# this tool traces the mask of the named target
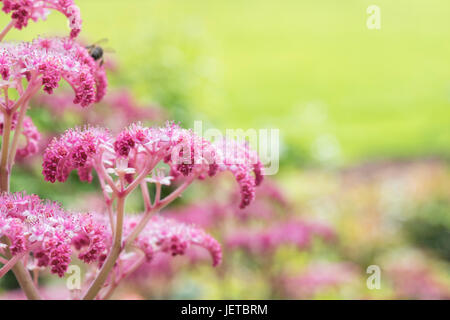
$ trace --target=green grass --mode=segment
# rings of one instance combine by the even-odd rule
[[[324,134],[335,136],[344,162],[395,156],[408,157],[434,154],[450,155],[450,45],[448,41],[450,34],[450,3],[440,0],[399,0],[395,1],[335,0],[310,1],[292,0],[271,1],[265,0],[156,0],[150,1],[78,0],[84,21],[83,36],[93,41],[105,37],[109,38],[116,57],[122,62],[124,75],[113,80],[114,83],[129,83],[141,97],[160,101],[166,104],[185,104],[194,118],[203,119],[220,128],[280,127],[284,141],[292,148],[308,152],[318,137]],[[31,38],[37,34],[50,34],[66,26],[63,16],[53,13],[47,23],[34,24],[23,32],[13,31],[8,38]],[[381,7],[382,28],[378,31],[366,29],[366,7],[374,2]],[[201,67],[197,66],[196,53],[191,50],[201,43]],[[152,47],[156,33],[164,49]],[[165,90],[169,86],[175,86],[169,95]]]

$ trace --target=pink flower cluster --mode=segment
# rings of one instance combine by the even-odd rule
[[[328,263],[323,262],[319,263],[314,263],[310,265],[297,275],[293,276],[284,277],[281,282],[286,295],[292,298],[310,298],[321,291],[327,290],[331,288],[337,288],[356,280],[358,280],[358,268],[356,265],[349,263],[336,263],[330,262]]]
[[[90,181],[90,171],[96,162],[98,167],[115,168],[121,159],[126,159],[129,167],[133,169],[131,173],[127,174],[127,180],[130,184],[140,172],[148,173],[144,170],[152,169],[160,162],[164,161],[171,169],[171,176],[177,178],[186,177],[192,179],[198,178],[203,179],[208,176],[212,176],[221,171],[232,171],[241,187],[241,208],[247,206],[254,197],[254,189],[262,180],[262,174],[259,162],[255,153],[246,146],[239,146],[235,143],[215,145],[194,134],[191,130],[183,129],[173,123],[168,123],[163,127],[145,127],[138,124],[134,124],[120,132],[116,137],[112,137],[107,131],[96,128],[88,128],[84,130],[68,130],[58,139],[54,139],[44,153],[43,172],[46,181],[65,181],[71,170],[78,169],[81,179]],[[224,145],[234,145],[238,153],[230,157],[224,152]],[[251,155],[253,163],[240,161]],[[101,159],[97,157],[100,154],[104,155]]]
[[[55,10],[60,12],[68,18],[71,31],[70,36],[73,38],[77,37],[81,30],[81,26],[82,22],[79,7],[75,5],[73,0],[0,0],[3,4],[2,10],[7,14],[11,13],[11,17],[14,22],[14,28],[21,29],[28,25],[29,20],[38,21],[39,19],[46,20],[50,10]]]
[[[45,180],[53,183],[57,180],[61,182],[66,181],[69,175],[72,170],[77,170],[81,181],[92,181],[92,169],[94,165],[96,157],[100,156],[104,146],[109,143],[111,138],[107,130],[96,128],[87,128],[86,130],[74,129],[69,129],[59,139],[54,138],[45,151],[43,165],[43,173]]]
[[[34,260],[30,263],[30,267],[49,267],[52,273],[62,277],[66,271],[71,260],[71,256],[74,248],[79,251],[79,258],[87,263],[99,261],[104,257],[107,236],[106,229],[103,225],[97,223],[90,214],[82,214],[70,213],[61,208],[59,204],[53,202],[41,200],[38,196],[21,193],[3,194],[0,198],[0,238],[6,237],[10,243],[1,250],[9,250],[12,255],[24,255],[32,253]]]
[[[16,154],[16,159],[22,159],[37,153],[39,148],[39,143],[41,136],[37,129],[33,123],[30,117],[25,117],[23,123],[23,127],[21,132],[25,139],[25,145],[22,147],[17,149]],[[17,123],[18,114],[17,112],[12,116],[12,121],[11,130],[15,130]],[[0,135],[3,135],[4,119],[3,114],[0,114]]]
[[[185,254],[188,248],[192,245],[198,246],[204,248],[209,251],[213,261],[213,266],[217,266],[222,261],[222,253],[220,244],[211,236],[201,229],[178,222],[176,220],[164,218],[157,215],[152,218],[148,223],[145,228],[134,241],[133,245],[142,250],[145,254],[148,261],[152,260],[155,255],[162,252],[167,253],[173,256]],[[132,231],[141,219],[139,216],[131,216],[126,219],[124,230],[124,234],[127,235]]]
[[[450,288],[444,284],[440,276],[427,261],[423,260],[418,257],[413,256],[402,260],[396,259],[395,262],[390,262],[387,267],[387,273],[395,290],[397,300],[398,299],[417,299],[432,300],[441,299],[446,300],[450,299]]]
[[[216,143],[216,146],[221,152],[220,170],[228,170],[233,173],[241,189],[241,199],[240,208],[242,209],[248,206],[255,199],[255,187],[260,185],[263,180],[263,167],[256,152],[250,148],[247,143],[239,143],[234,140],[228,140],[224,139]],[[251,173],[251,172],[253,172],[254,178]]]
[[[24,77],[34,85],[43,87],[43,90],[50,94],[58,87],[60,79],[65,79],[71,86],[75,93],[74,103],[79,104],[84,107],[101,100],[106,92],[107,82],[104,68],[99,66],[92,58],[86,48],[67,38],[57,38],[43,39],[39,38],[31,42],[9,43],[0,42],[0,74],[4,80],[19,85]]]
[[[254,254],[262,254],[266,252],[272,252],[281,246],[286,245],[293,245],[301,249],[309,247],[314,237],[318,237],[326,241],[332,241],[335,237],[333,230],[324,225],[316,223],[311,223],[300,221],[287,221],[269,227],[264,229],[237,231],[226,237],[226,245],[231,248],[240,248],[245,250]]]
[[[22,147],[17,149],[16,155],[16,159],[22,159],[37,153],[39,149],[39,143],[41,136],[39,132],[33,123],[30,117],[25,117],[23,124],[22,133],[26,141],[25,145]]]

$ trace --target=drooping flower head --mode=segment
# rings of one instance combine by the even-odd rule
[[[41,200],[37,195],[27,195],[23,193],[5,194],[0,196],[0,238],[6,237],[10,244],[3,244],[4,250],[7,248],[13,256],[20,254],[33,254],[33,262],[36,267],[50,267],[51,272],[62,277],[66,271],[71,259],[74,247],[79,251],[79,258],[87,263],[98,261],[105,252],[108,235],[104,226],[95,222],[91,214],[79,214],[67,212],[57,203]]]
[[[222,261],[222,253],[220,245],[214,238],[201,229],[177,221],[172,219],[168,219],[157,215],[151,219],[144,229],[134,241],[133,245],[142,250],[145,254],[148,261],[152,260],[157,253],[167,253],[173,256],[181,255],[185,254],[188,248],[192,245],[201,247],[209,251],[213,262],[213,266],[217,266]],[[126,219],[124,229],[124,234],[127,235],[133,230],[140,220],[141,216],[131,216]]]
[[[105,70],[95,62],[89,54],[87,49],[70,39],[66,38],[54,38],[46,39],[40,38],[30,42],[8,43],[4,42],[0,43],[0,74],[4,80],[19,85],[22,79],[26,78],[31,86],[42,87],[44,91],[51,95],[58,86],[62,78],[67,81],[73,89],[75,93],[74,103],[79,104],[84,107],[101,100],[106,92],[107,82]]]
[[[82,21],[81,19],[79,7],[75,5],[74,0],[0,0],[3,4],[2,10],[7,14],[11,13],[11,17],[14,21],[14,28],[21,29],[28,25],[29,20],[37,21],[46,19],[51,10],[59,11],[67,17],[69,22],[69,26],[71,30],[70,35],[73,38],[77,37],[81,30]]]
[[[77,129],[68,129],[59,139],[54,138],[45,151],[43,165],[43,174],[46,181],[55,182],[57,179],[60,183],[66,181],[69,175],[72,170],[78,170],[81,181],[92,181],[92,169],[94,166],[96,158],[100,155],[102,151],[110,142],[111,138],[109,134],[105,129],[95,128],[86,128],[85,130]]]
[[[125,164],[130,168],[126,173],[126,179],[129,184],[143,171],[147,174],[159,163],[166,163],[171,169],[170,176],[180,179],[203,179],[222,171],[232,171],[241,188],[241,208],[245,207],[254,199],[254,189],[262,180],[262,173],[256,153],[250,150],[247,145],[241,146],[236,143],[222,144],[216,145],[196,135],[191,130],[183,129],[173,123],[168,123],[163,127],[145,127],[136,123],[122,131],[113,138],[100,129],[88,128],[84,130],[69,130],[59,138],[54,140],[45,152],[44,156],[43,173],[47,181],[65,181],[70,171],[76,169],[85,168],[90,171],[94,166],[91,160],[95,158],[97,162],[97,167],[103,166],[109,170],[119,166],[122,171]],[[237,148],[233,156],[227,155],[223,145],[230,145]],[[92,152],[81,152],[83,161],[80,163],[72,159],[79,159],[79,150],[92,150]],[[89,135],[89,145],[95,144],[89,148],[85,148],[84,136]],[[97,157],[100,144],[104,146],[101,158]]]
[[[241,199],[240,208],[242,209],[248,206],[255,197],[255,187],[261,184],[263,180],[263,167],[256,152],[250,148],[247,143],[239,143],[235,140],[223,139],[215,143],[216,147],[221,154],[221,162],[217,170],[223,171],[227,170],[232,172],[240,186],[241,190]]]

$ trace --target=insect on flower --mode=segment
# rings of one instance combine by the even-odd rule
[[[99,61],[101,67],[104,63],[104,53],[106,50],[101,47],[100,44],[100,43],[104,43],[108,41],[109,40],[105,38],[98,41],[91,45],[87,46],[86,47],[90,55],[95,61]],[[112,50],[108,49],[107,50],[107,51],[112,52]]]

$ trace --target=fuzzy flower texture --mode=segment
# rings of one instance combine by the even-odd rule
[[[71,260],[71,256],[75,248],[79,252],[78,257],[86,263],[99,262],[105,255],[107,234],[104,226],[95,222],[92,215],[66,212],[58,203],[41,200],[37,195],[27,195],[22,193],[4,194],[0,197],[0,239],[7,239],[8,246],[3,243],[0,253],[6,250],[13,256],[19,255],[28,258],[28,254],[32,254],[34,261],[29,261],[29,268],[49,267],[52,273],[62,277],[65,273]]]
[[[182,223],[156,215],[149,222],[145,228],[135,240],[133,244],[144,252],[147,261],[152,261],[156,254],[161,253],[166,253],[175,256],[185,254],[191,245],[195,245],[205,249],[211,254],[213,267],[219,265],[222,260],[222,252],[220,244],[211,236],[201,229]],[[138,215],[132,216],[126,219],[124,232],[126,236],[132,231],[141,219]]]
[[[241,195],[240,207],[245,208],[255,197],[255,187],[263,181],[263,168],[255,151],[251,150],[247,144],[239,144],[234,141],[222,141],[214,144],[197,135],[190,130],[184,129],[173,123],[169,122],[163,127],[144,127],[138,124],[134,124],[122,131],[114,137],[106,130],[101,128],[71,129],[67,131],[59,138],[55,138],[50,144],[44,153],[43,174],[46,180],[52,182],[58,181],[65,182],[71,170],[77,170],[82,181],[92,181],[92,169],[96,169],[100,176],[104,176],[105,172],[114,172],[126,170],[125,180],[131,184],[134,180],[147,175],[158,163],[166,163],[170,169],[170,176],[177,180],[183,180],[189,183],[196,179],[203,179],[222,171],[230,171],[235,177],[240,187]],[[127,168],[121,168],[125,162]]]
[[[60,12],[68,18],[69,24],[71,31],[70,36],[73,38],[77,37],[81,30],[81,26],[82,22],[79,7],[75,5],[73,0],[0,0],[3,4],[2,10],[7,14],[11,13],[11,17],[15,28],[22,29],[28,25],[29,20],[37,21],[46,19],[50,11],[51,10],[55,10]]]
[[[0,43],[0,75],[5,83],[9,83],[13,87],[20,87],[23,78],[27,79],[30,85],[37,89],[42,86],[44,91],[51,95],[58,86],[61,79],[66,80],[74,90],[75,94],[74,103],[79,104],[84,107],[99,101],[102,99],[106,92],[107,83],[106,74],[104,68],[94,61],[85,47],[68,38],[53,38],[47,39],[39,38],[31,42],[8,43],[4,42]]]
[[[29,269],[43,268],[48,267],[52,273],[62,277],[67,270],[74,253],[78,253],[77,257],[82,261],[100,268],[106,257],[111,246],[112,235],[104,216],[98,214],[78,213],[68,212],[55,202],[44,201],[35,195],[27,195],[23,193],[3,194],[0,199],[0,254],[17,256],[27,262]],[[157,216],[155,216],[135,241],[134,246],[142,250],[145,254],[147,261],[151,261],[158,253],[167,253],[173,256],[184,254],[191,244],[206,248],[211,254],[214,266],[220,263],[222,256],[221,248],[217,241],[200,229]],[[137,222],[138,215],[127,218],[125,225],[125,234],[131,231]]]

